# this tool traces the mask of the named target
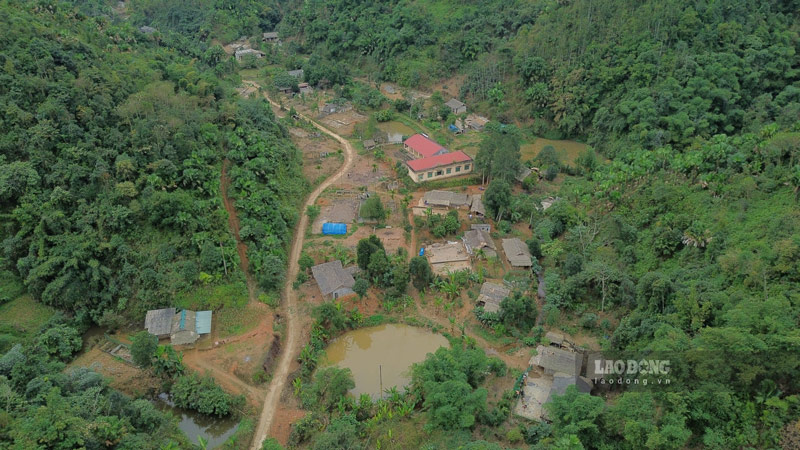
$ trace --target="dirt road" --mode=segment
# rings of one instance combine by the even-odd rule
[[[308,121],[321,131],[329,135],[343,145],[345,161],[341,168],[322,183],[307,197],[300,215],[300,219],[294,230],[294,237],[288,259],[288,267],[283,295],[287,318],[285,344],[278,364],[272,378],[254,436],[252,446],[252,450],[259,450],[269,433],[282,391],[287,383],[287,379],[292,361],[299,352],[299,339],[300,329],[296,294],[292,288],[292,284],[296,277],[299,269],[298,262],[303,245],[305,234],[308,224],[308,217],[305,213],[306,208],[314,203],[319,195],[328,187],[340,179],[345,173],[351,169],[356,151],[348,141],[339,135],[331,131],[305,115],[300,114],[301,118]],[[259,86],[251,81],[243,81],[244,85]],[[267,97],[273,107],[279,105]]]

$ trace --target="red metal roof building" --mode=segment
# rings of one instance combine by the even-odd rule
[[[420,134],[415,134],[404,141],[404,149],[412,154],[415,158],[426,158],[447,153],[447,150],[439,144],[432,140]]]
[[[416,182],[426,181],[430,179],[437,179],[466,174],[472,171],[472,158],[461,151],[439,154],[434,156],[411,160],[407,162],[409,170],[409,176]]]

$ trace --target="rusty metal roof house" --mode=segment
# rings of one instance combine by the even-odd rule
[[[531,364],[542,368],[544,373],[550,375],[560,372],[567,375],[576,376],[580,375],[582,364],[582,355],[569,351],[549,346],[539,345],[537,348],[537,355],[532,356]]]
[[[425,193],[421,201],[421,206],[434,206],[455,207],[468,206],[471,200],[470,195],[440,190],[433,190]]]
[[[511,291],[502,285],[490,282],[486,282],[482,285],[480,293],[477,299],[477,304],[483,307],[485,312],[498,312],[502,301],[509,296]]]
[[[532,260],[531,255],[527,246],[524,242],[517,238],[502,239],[502,246],[508,260],[512,267],[518,268],[516,267],[527,268],[532,267]]]
[[[147,311],[145,321],[145,328],[149,333],[161,338],[165,338],[170,335],[172,327],[172,320],[175,315],[176,309],[174,308],[162,308],[164,309],[152,310]]]
[[[353,276],[350,270],[343,268],[342,264],[340,260],[335,260],[311,267],[313,276],[317,283],[324,298],[329,299],[335,299],[355,293],[352,289],[355,283]]]
[[[497,255],[496,250],[496,246],[488,232],[477,229],[473,229],[464,233],[463,240],[468,253],[474,257],[478,250],[482,250],[486,257],[494,257]]]

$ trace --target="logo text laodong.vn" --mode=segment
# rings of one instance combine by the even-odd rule
[[[613,360],[597,358],[593,360],[594,366],[593,380],[595,384],[641,385],[656,384],[663,384],[667,385],[672,382],[667,376],[670,372],[670,361],[653,359],[649,360],[644,359],[640,360]]]

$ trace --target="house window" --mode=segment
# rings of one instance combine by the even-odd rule
[[[468,164],[464,166],[464,170],[466,171],[470,169],[470,164],[469,166]]]
[[[436,172],[436,176],[440,176],[443,175],[443,171],[441,170],[440,170]]]
[[[450,174],[451,172],[451,168],[447,168],[446,171],[447,174]]]
[[[457,173],[461,171],[461,166],[456,166],[455,171]]]
[[[432,172],[428,172],[428,178],[432,178],[433,177],[433,173]]]

